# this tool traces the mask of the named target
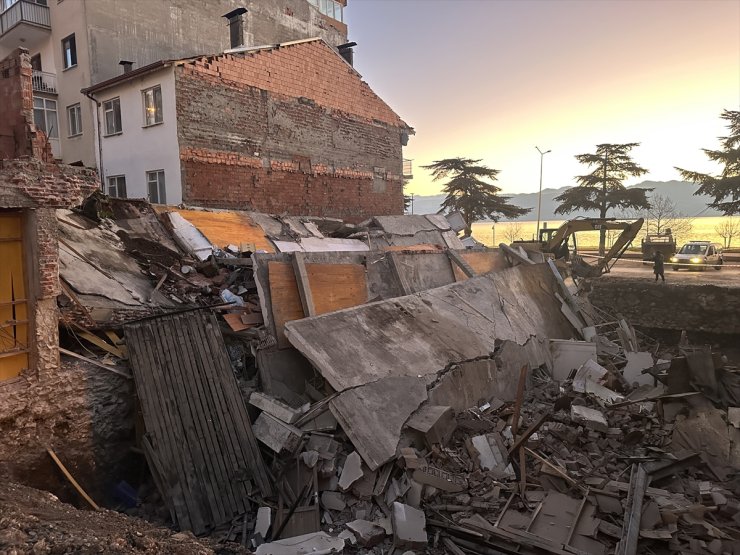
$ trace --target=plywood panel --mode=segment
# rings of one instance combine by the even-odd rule
[[[273,320],[276,332],[279,347],[289,347],[289,343],[285,338],[283,329],[286,322],[304,318],[304,313],[292,264],[283,262],[269,261],[268,265],[269,285]]]
[[[477,275],[484,274],[493,271],[502,269],[506,267],[500,255],[494,251],[469,251],[467,252],[460,252],[460,256],[470,265]],[[457,281],[462,281],[466,279],[465,275],[459,267],[455,266],[455,274]]]
[[[306,264],[311,290],[317,315],[360,305],[366,303],[368,298],[365,268],[362,264]]]
[[[176,210],[180,215],[196,227],[207,237],[209,241],[218,247],[223,248],[230,244],[238,246],[243,243],[251,243],[255,245],[256,249],[271,253],[275,252],[273,245],[266,237],[262,228],[253,222],[246,213],[225,211],[213,212],[193,210]]]
[[[365,267],[360,264],[319,264],[315,263],[306,265],[309,282],[317,315],[355,306],[365,303],[368,299]],[[273,320],[275,325],[279,347],[286,347],[290,345],[284,337],[283,327],[285,323],[305,317],[292,264],[283,262],[269,261],[268,267],[270,294]]]
[[[22,370],[28,366],[27,346],[28,342],[28,310],[27,305],[21,230],[21,214],[18,212],[0,213],[0,284],[0,380],[12,378],[19,375]]]

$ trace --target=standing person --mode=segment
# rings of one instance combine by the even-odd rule
[[[664,270],[664,258],[663,253],[657,250],[653,258],[654,266],[653,264],[653,269],[655,276],[655,282],[657,282],[659,277],[661,278],[663,283],[665,283]]]

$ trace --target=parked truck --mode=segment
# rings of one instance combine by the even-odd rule
[[[665,260],[669,260],[676,252],[676,243],[670,228],[668,228],[659,233],[648,233],[641,243],[642,259],[644,264],[650,263],[657,252],[661,252]]]

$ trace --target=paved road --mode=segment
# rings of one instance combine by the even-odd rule
[[[667,282],[703,284],[712,284],[722,286],[740,286],[740,267],[724,267],[719,271],[710,268],[703,271],[685,270],[673,271],[668,263],[665,267],[665,276]],[[639,261],[624,259],[617,262],[611,271],[611,276],[618,277],[643,278],[650,280],[655,279],[652,270],[652,265],[642,265]]]

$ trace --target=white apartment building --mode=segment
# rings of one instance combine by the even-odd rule
[[[284,0],[279,3],[269,0],[0,0],[0,60],[18,47],[27,48],[32,56],[35,124],[46,132],[54,155],[66,163],[80,162],[89,167],[97,166],[99,145],[94,123],[96,104],[82,94],[81,90],[116,76],[123,71],[120,62],[126,61],[138,69],[161,59],[179,58],[206,53],[218,53],[231,46],[228,28],[223,15],[245,7],[243,37],[244,45],[269,44],[319,36],[335,46],[346,42],[347,29],[342,20],[346,0]],[[157,142],[152,152],[167,148],[164,142]]]

